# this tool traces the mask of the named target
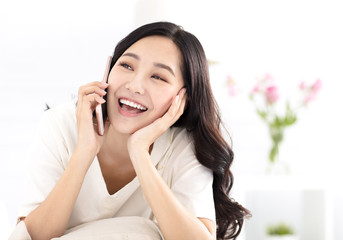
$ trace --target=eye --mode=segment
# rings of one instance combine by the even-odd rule
[[[133,70],[133,68],[128,64],[124,62],[121,62],[120,65],[121,66],[129,70]]]
[[[165,79],[157,75],[152,75],[152,78],[159,80],[161,80],[165,82],[167,82]]]

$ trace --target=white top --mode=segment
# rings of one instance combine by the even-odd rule
[[[197,217],[207,218],[215,222],[215,212],[212,187],[213,177],[212,171],[200,164],[195,156],[192,142],[185,129],[177,128],[171,128],[155,141],[151,154],[151,158],[159,173],[181,203],[192,213]],[[74,101],[45,112],[41,121],[38,133],[30,152],[31,183],[28,189],[28,195],[25,200],[26,204],[21,207],[18,213],[19,217],[26,216],[44,200],[62,175],[77,144],[77,138],[76,107]],[[91,221],[108,218],[126,216],[139,216],[155,220],[150,207],[144,196],[137,177],[112,196],[108,193],[97,158],[95,158],[87,173],[70,218],[67,229]]]

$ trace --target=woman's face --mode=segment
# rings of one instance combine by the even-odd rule
[[[182,56],[179,49],[170,39],[160,36],[150,36],[141,39],[129,47],[117,61],[110,73],[108,83],[109,83],[107,97],[107,108],[109,119],[112,125],[118,132],[131,134],[141,128],[148,125],[165,114],[171,104],[173,99],[184,85],[181,69],[182,60]]]

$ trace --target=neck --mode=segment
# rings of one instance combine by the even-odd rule
[[[127,146],[127,142],[130,135],[128,134],[119,133],[112,125],[110,125],[102,146],[99,152],[98,157],[98,158],[103,159],[108,163],[106,164],[119,164],[126,163],[130,160],[128,151]]]

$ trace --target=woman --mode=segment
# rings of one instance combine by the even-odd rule
[[[117,45],[110,66],[110,72],[107,83],[94,82],[80,87],[76,110],[74,105],[61,106],[47,111],[42,121],[42,128],[33,152],[35,162],[33,179],[35,188],[32,201],[23,207],[19,214],[25,225],[32,239],[49,239],[63,235],[67,229],[89,222],[112,218],[117,219],[127,216],[136,216],[156,221],[164,239],[227,239],[237,237],[241,230],[244,217],[248,215],[248,211],[228,197],[234,179],[230,170],[234,154],[220,133],[221,119],[210,87],[207,61],[202,47],[197,38],[172,23],[159,22],[145,25],[132,32]],[[103,137],[95,131],[93,112],[100,103],[105,109],[105,129]]]

